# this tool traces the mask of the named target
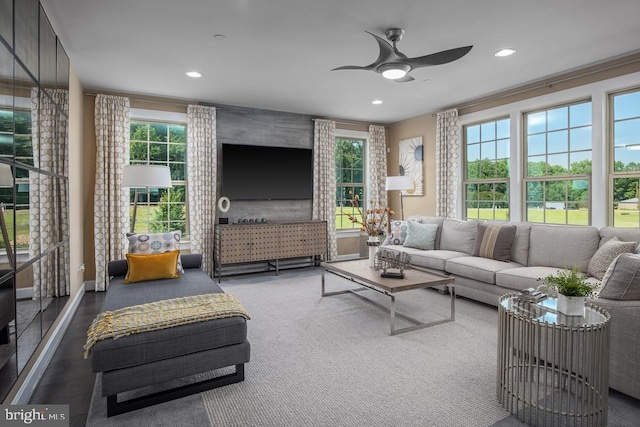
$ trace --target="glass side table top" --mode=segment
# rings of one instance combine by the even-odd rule
[[[518,294],[511,294],[501,297],[500,302],[501,306],[506,310],[525,319],[533,321],[555,325],[578,326],[586,327],[590,326],[601,325],[609,320],[609,314],[602,309],[589,303],[586,304],[584,316],[567,316],[557,311],[557,299],[550,297],[543,301],[535,303],[518,301]]]

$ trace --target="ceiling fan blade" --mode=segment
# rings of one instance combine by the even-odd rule
[[[375,38],[378,43],[380,51],[377,60],[369,65],[374,67],[383,63],[391,61],[398,58],[399,56],[392,46],[385,40],[378,36],[370,32],[366,31],[366,32]]]
[[[372,70],[375,68],[370,65],[368,66],[343,66],[332,69],[331,71],[340,70]]]
[[[406,58],[406,56],[394,50],[394,48],[386,41],[380,37],[372,33],[365,31],[366,32],[374,37],[378,43],[379,47],[379,55],[376,61],[366,66],[344,66],[335,68],[330,71],[341,70],[364,70],[375,71],[378,66],[383,63],[389,62],[393,62],[399,58]]]
[[[393,80],[396,82],[400,83],[409,82],[415,80],[413,77],[408,74],[407,73],[404,77],[397,79]]]
[[[412,68],[416,68],[444,64],[454,61],[461,58],[471,50],[473,46],[466,46],[463,47],[447,50],[424,56],[406,59],[405,62],[411,65]]]

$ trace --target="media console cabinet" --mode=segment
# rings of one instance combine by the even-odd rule
[[[297,221],[257,223],[244,223],[221,225],[215,226],[214,269],[214,275],[217,274],[219,283],[221,279],[223,265],[259,262],[266,261],[268,269],[274,267],[277,275],[279,271],[279,260],[294,258],[312,257],[315,264],[319,264],[319,258],[327,259],[327,228],[326,221]]]

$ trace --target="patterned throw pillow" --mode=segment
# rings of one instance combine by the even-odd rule
[[[408,247],[425,250],[435,250],[435,242],[438,229],[438,224],[424,224],[413,221],[407,221],[407,235],[403,246]]]
[[[503,224],[495,225],[483,224],[479,223],[477,227],[477,232],[473,255],[501,261],[510,261],[511,249],[516,233],[516,226]]]
[[[389,245],[403,245],[406,239],[407,233],[407,221],[393,220],[391,223],[391,230],[388,236],[386,244]]]
[[[589,275],[601,280],[602,280],[606,272],[610,265],[617,256],[624,253],[635,253],[637,242],[623,242],[617,237],[613,237],[599,248],[594,255],[589,263],[587,271]]]
[[[134,254],[145,254],[162,253],[175,250],[180,250],[181,231],[177,230],[172,232],[148,234],[131,234],[127,236],[129,243],[129,247],[128,252]],[[180,259],[178,256],[177,267],[177,272],[182,275],[184,272]]]

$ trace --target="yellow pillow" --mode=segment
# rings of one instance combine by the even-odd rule
[[[126,254],[128,265],[128,271],[124,281],[125,284],[160,279],[164,279],[179,278],[180,276],[176,271],[177,262],[180,251],[175,250],[154,254]]]

